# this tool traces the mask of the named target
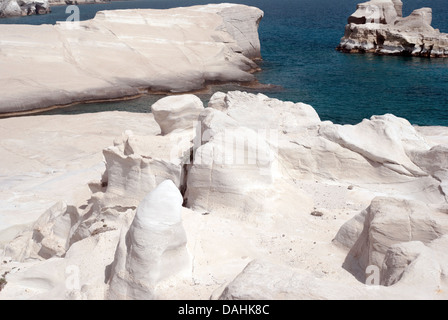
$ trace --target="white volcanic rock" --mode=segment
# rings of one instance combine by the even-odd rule
[[[387,24],[394,23],[398,17],[402,17],[402,2],[399,0],[391,1],[393,0],[374,0],[363,3],[358,4],[356,12],[351,15],[348,19],[348,23],[362,24],[371,23],[376,23]]]
[[[122,237],[116,251],[114,263],[111,268],[111,276],[109,284],[109,299],[156,299],[156,285],[163,280],[189,270],[190,266],[190,259],[186,248],[187,238],[182,225],[181,210],[183,199],[179,191],[172,181],[166,180],[145,198],[139,206],[133,222],[126,235]]]
[[[427,152],[423,152],[413,151],[412,156],[413,162],[440,181],[440,187],[442,191],[448,200],[448,145],[444,144],[445,145],[437,145],[433,147]]]
[[[243,128],[233,129],[228,128],[214,136],[209,141],[197,149],[194,155],[194,162],[188,173],[187,192],[188,206],[196,210],[212,211],[219,208],[232,207],[239,212],[255,212],[261,209],[263,200],[267,194],[267,190],[274,182],[276,171],[276,160],[274,152],[262,137],[252,130]]]
[[[398,289],[406,291],[406,287],[410,288],[417,283],[421,283],[423,287],[427,288],[440,295],[448,289],[448,284],[446,280],[448,261],[448,256],[446,250],[448,246],[448,237],[444,236],[433,241],[429,245],[424,245],[420,242],[411,242],[394,245],[387,253],[383,265],[382,284],[388,286],[394,286]]]
[[[321,121],[312,107],[241,92],[215,93],[206,109],[196,107],[192,96],[179,96],[180,109],[164,100],[160,102],[168,118],[175,119],[184,114],[198,119],[198,125],[172,122],[167,126],[169,133],[163,136],[153,114],[105,113],[86,115],[27,117],[0,120],[1,148],[0,184],[1,226],[10,228],[0,233],[3,244],[16,229],[24,229],[5,249],[0,247],[0,276],[8,272],[0,298],[120,299],[203,299],[219,297],[237,299],[317,299],[446,299],[446,236],[448,229],[448,208],[445,189],[447,129],[413,127],[405,120],[389,115],[374,117],[354,126],[343,126]],[[386,286],[371,288],[365,285],[366,268],[375,263],[380,273],[376,279]],[[72,286],[76,270],[80,270],[79,286]],[[114,145],[100,152],[115,139]],[[186,101],[193,102],[184,110]]]
[[[392,246],[386,254],[382,268],[381,280],[381,284],[385,286],[394,286],[403,290],[407,287],[411,287],[416,283],[421,283],[423,288],[428,288],[433,291],[440,293],[447,289],[446,275],[448,271],[448,257],[446,250],[448,243],[448,237],[445,236],[434,241],[427,245],[416,241],[397,244]]]
[[[357,300],[368,299],[366,300],[401,299],[427,299],[431,297],[437,298],[437,293],[433,290],[423,290],[420,292],[407,291],[392,287],[388,288],[384,287],[370,287],[358,282],[349,283],[341,281],[337,281],[326,279],[320,279],[314,276],[307,271],[299,270],[284,266],[279,264],[261,260],[255,260],[248,264],[244,270],[231,282],[226,286],[223,292],[220,296],[211,298],[217,298],[221,300]],[[409,286],[405,288],[409,291]]]
[[[17,261],[23,261],[27,259],[48,259],[55,256],[62,257],[68,249],[72,228],[79,220],[79,215],[76,208],[71,206],[67,206],[65,203],[59,202],[45,212],[33,225],[30,231],[25,231],[19,235],[5,247],[5,254],[11,257]]]
[[[442,33],[431,26],[432,18],[432,9],[428,8],[423,8],[413,11],[409,17],[401,17],[402,2],[398,0],[394,1],[390,0],[373,0],[358,5],[358,9],[348,20],[344,35],[337,49],[342,51],[352,53],[363,52],[371,52],[379,54],[406,55],[432,57],[448,57],[448,34]]]
[[[341,298],[341,294],[347,298],[359,296],[361,285],[356,286],[347,291],[344,284],[318,279],[307,273],[302,274],[293,269],[280,265],[260,260],[255,260],[248,264],[246,268],[228,285],[219,297],[219,300],[281,300],[336,299]]]
[[[349,184],[363,184],[367,182],[366,188],[375,189],[384,194],[391,195],[399,193],[405,195],[411,193],[419,195],[419,200],[430,201],[437,203],[446,201],[440,190],[441,180],[415,164],[413,159],[418,153],[426,154],[434,144],[428,141],[412,127],[408,121],[389,115],[373,117],[355,126],[342,126],[320,121],[319,117],[313,108],[307,105],[281,101],[269,98],[261,94],[256,95],[240,92],[230,92],[226,94],[218,92],[212,97],[206,110],[200,115],[201,131],[197,133],[197,137],[201,137],[200,142],[195,144],[195,148],[210,141],[214,135],[221,132],[220,145],[225,146],[224,140],[226,131],[230,132],[239,126],[252,129],[268,143],[276,158],[276,176],[282,176],[289,180],[310,179],[343,181]],[[371,144],[371,140],[378,141],[378,144]],[[193,172],[196,173],[197,166],[193,166]],[[383,185],[386,180],[388,187]],[[218,170],[215,166],[213,170]]]
[[[224,113],[214,108],[210,107],[204,110],[199,116],[198,121],[200,122],[200,126],[197,126],[196,138],[195,140],[197,145],[195,145],[196,149],[201,145],[210,141],[210,139],[219,133],[223,132],[227,129],[237,129],[239,126],[238,122],[233,119],[229,117]],[[212,96],[215,97],[216,95]]]
[[[396,117],[392,115],[387,115],[383,116],[375,116],[355,126],[326,125],[321,127],[320,134],[326,138],[350,150],[356,152],[374,162],[381,163],[385,166],[402,174],[413,176],[423,175],[427,175],[409,159],[408,153],[413,150],[429,150],[430,146],[421,135],[420,136],[407,120]],[[382,141],[379,143],[371,143],[371,141]]]
[[[23,16],[38,14],[46,14],[51,12],[50,6],[48,0],[0,0],[0,17]]]
[[[352,235],[356,241],[353,245],[348,255],[345,263],[345,267],[353,272],[362,279],[367,267],[373,265],[381,268],[387,252],[392,246],[403,242],[418,241],[428,244],[432,241],[437,239],[448,233],[448,217],[438,210],[434,209],[423,203],[415,201],[387,198],[375,198],[366,210],[366,212],[355,218],[356,222],[351,221],[343,226],[336,237],[337,242],[341,240],[344,245],[350,244],[346,239],[348,235]],[[364,225],[361,231],[359,227],[360,222],[364,217]]]
[[[103,112],[99,113],[72,115],[48,115],[1,119],[0,132],[1,138],[0,145],[0,205],[2,209],[0,216],[0,247],[9,242],[22,230],[30,230],[37,219],[52,206],[61,201],[71,206],[75,206],[81,215],[92,193],[103,189],[100,182],[106,167],[102,150],[111,145],[115,138],[121,135],[124,130],[131,129],[135,136],[155,136],[160,133],[160,128],[154,120],[152,114],[142,114],[122,112]],[[136,207],[146,194],[131,204]],[[176,146],[181,146],[176,140],[169,140],[164,144],[177,143]],[[172,147],[168,146],[164,149],[168,155]]]
[[[431,27],[432,19],[432,8],[422,8],[413,11],[410,16],[399,19],[396,20],[394,24],[396,28],[407,31],[409,30],[421,32],[426,32],[433,33],[436,31]]]
[[[77,23],[62,22],[54,26],[49,25],[35,26],[0,25],[0,42],[2,49],[0,56],[0,85],[2,96],[0,112],[13,112],[68,104],[79,101],[120,98],[137,95],[147,91],[185,92],[203,88],[208,81],[228,81],[249,82],[255,79],[251,73],[259,67],[251,60],[259,49],[256,25],[263,15],[262,10],[242,5],[227,4],[156,10],[122,10],[98,12],[94,19]],[[27,63],[23,63],[22,57],[30,57]],[[237,34],[237,29],[248,34]],[[237,16],[237,21],[232,17],[234,12]]]
[[[202,102],[196,95],[180,95],[178,96],[172,96],[161,99],[151,106],[151,110],[157,123],[161,126],[162,135],[166,135],[176,130],[184,130],[193,129],[198,122],[199,114],[205,109]]]
[[[0,296],[0,300],[23,299],[49,300],[54,299],[96,300],[105,298],[106,286],[106,268],[113,262],[115,249],[119,238],[119,231],[111,231],[93,236],[73,244],[67,252],[64,258],[55,257],[48,260],[17,265],[10,270],[6,277],[7,283]]]
[[[320,119],[317,113],[311,106],[301,103],[284,102],[279,100],[270,98],[265,95],[261,94],[256,95],[238,91],[225,94],[218,92],[212,97],[208,106],[223,112],[243,126],[256,130],[276,130],[280,132],[292,132],[300,130],[302,127],[320,123]]]
[[[160,136],[141,136],[135,135],[130,131],[125,132],[121,138],[116,140],[114,146],[107,148],[103,151],[106,164],[106,171],[103,177],[103,183],[108,185],[104,197],[101,201],[110,206],[115,203],[117,205],[132,207],[136,207],[144,197],[163,181],[168,179],[174,182],[176,186],[180,188],[184,183],[185,174],[184,169],[184,160],[190,159],[190,151],[195,131],[193,128],[188,131],[183,131],[180,135]]]
[[[278,140],[279,130],[297,130],[298,124],[313,123],[320,121],[313,108],[302,104],[284,103],[260,94],[256,95],[240,92],[231,92],[227,94],[217,93],[210,100],[209,107],[200,116],[201,125],[198,129],[195,140],[193,162],[188,170],[187,191],[185,197],[189,207],[202,212],[222,213],[242,220],[261,223],[273,220],[281,220],[281,217],[294,215],[293,211],[306,212],[312,209],[312,201],[302,193],[297,193],[282,176],[278,160]],[[276,200],[276,193],[282,193],[285,199],[291,199],[294,204],[286,204]],[[231,213],[224,208],[232,208]],[[295,205],[296,209],[291,210]]]
[[[258,27],[263,15],[254,10],[250,12],[242,10],[238,7],[230,4],[218,4],[213,6],[217,9],[216,13],[223,18],[224,24],[221,30],[225,31],[233,37],[242,51],[241,52],[247,57],[251,59],[261,59],[260,47],[260,43],[258,35]]]

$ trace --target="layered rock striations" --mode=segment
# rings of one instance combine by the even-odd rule
[[[402,17],[402,9],[403,3],[399,0],[372,0],[358,5],[356,12],[351,15],[348,19],[348,23],[345,29],[345,34],[337,48],[338,50],[349,53],[363,53],[367,52],[386,55],[402,55],[428,57],[448,57],[448,34],[442,33],[431,26],[432,20],[432,8],[423,8],[415,10],[407,17]]]
[[[260,44],[258,36],[258,25],[263,15],[262,11],[254,7],[230,4],[213,4],[209,5],[163,10],[122,10],[98,12],[94,19],[81,22],[61,22],[55,26],[49,25],[36,26],[0,25],[0,61],[1,113],[16,112],[91,100],[121,98],[140,94],[147,91],[184,92],[203,88],[208,82],[223,81],[250,82],[254,80],[253,72],[259,68],[253,60],[260,58]]]

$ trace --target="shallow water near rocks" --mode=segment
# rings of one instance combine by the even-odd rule
[[[354,11],[359,0],[334,1],[330,0],[242,0],[238,1],[226,1],[256,6],[265,11],[265,17],[260,26],[260,32],[263,60],[260,64],[263,71],[256,74],[259,83],[277,85],[277,89],[262,90],[249,89],[235,85],[215,86],[208,92],[199,96],[206,102],[214,91],[240,90],[251,91],[260,91],[274,98],[310,104],[315,108],[323,120],[329,120],[338,123],[354,124],[373,115],[391,113],[407,119],[413,124],[448,126],[448,59],[436,59],[343,54],[334,50],[343,34],[347,18]],[[160,9],[173,7],[222,2],[214,0],[139,0],[87,5],[80,6],[81,20],[92,19],[97,11],[104,10],[135,8],[155,8]],[[150,105],[162,96],[143,96],[135,100],[118,102],[85,104],[50,111],[45,114],[81,113],[114,110],[137,112],[150,112]],[[444,32],[448,32],[448,7],[445,0],[405,0],[404,5],[404,14],[408,15],[415,9],[430,6],[433,10],[433,26]],[[69,15],[65,13],[66,6],[52,8],[53,12],[49,15],[2,19],[0,23],[43,24],[50,24],[67,19]]]

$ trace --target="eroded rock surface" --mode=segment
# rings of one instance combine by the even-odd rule
[[[5,17],[21,16],[25,16],[39,14],[46,14],[51,12],[50,6],[48,0],[0,0],[0,18]]]
[[[40,117],[39,135],[32,125],[21,140],[10,139],[8,132],[36,118],[5,119],[2,123],[5,137],[0,145],[14,161],[2,157],[4,195],[12,191],[11,197],[2,200],[5,208],[14,201],[22,206],[14,212],[26,215],[42,194],[59,195],[52,206],[48,205],[39,219],[26,226],[4,247],[1,255],[0,274],[5,274],[7,283],[1,293],[0,298],[127,299],[342,299],[446,299],[446,256],[448,225],[446,189],[446,150],[448,130],[438,127],[415,127],[405,120],[392,115],[374,116],[356,125],[338,125],[321,119],[310,105],[281,101],[265,96],[236,91],[227,93],[218,92],[210,100],[206,109],[194,95],[183,95],[161,99],[153,107],[155,115],[136,116],[124,113],[81,116],[55,117],[57,134],[49,130],[52,117]],[[65,126],[75,127],[70,117],[78,120],[78,132],[88,125],[89,141],[83,141],[75,155],[91,165],[99,161],[103,150],[104,165],[96,167],[86,193],[87,183],[76,157],[67,155],[76,145],[76,138],[67,133]],[[49,164],[56,165],[54,157],[72,162],[73,169],[42,182],[36,172],[47,172]],[[124,132],[113,141],[113,146],[104,148],[104,135],[112,124],[123,126]],[[94,152],[95,134],[98,138],[98,154],[86,156],[82,151]],[[0,218],[11,224],[12,213],[4,211]],[[17,166],[34,169],[22,177]],[[66,189],[62,188],[66,175],[73,178]],[[40,157],[38,151],[46,148],[52,152]],[[50,137],[54,143],[43,145],[39,141],[47,141]],[[69,150],[58,147],[70,143]],[[13,181],[22,181],[21,189]],[[32,190],[34,197],[26,198]]]
[[[425,57],[448,57],[448,34],[442,33],[431,26],[432,20],[432,8],[423,8],[415,10],[407,17],[402,17],[402,9],[403,3],[399,0],[372,0],[358,5],[357,11],[348,18],[348,23],[345,29],[345,34],[340,43],[337,49],[341,51],[350,53],[369,52],[379,54],[394,55],[420,56]]]
[[[134,96],[148,91],[185,92],[203,88],[209,82],[223,81],[250,82],[255,79],[251,73],[259,68],[252,60],[260,57],[260,45],[257,29],[264,12],[257,8],[232,4],[210,4],[212,5],[162,10],[122,10],[98,12],[93,20],[78,22],[61,22],[55,26],[51,25],[32,26],[28,25],[0,25],[0,41],[2,48],[0,59],[2,97],[0,104],[0,113],[16,112],[91,100],[120,98]],[[25,57],[30,60],[25,64],[21,60]]]

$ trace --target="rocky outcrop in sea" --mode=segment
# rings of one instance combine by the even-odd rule
[[[384,55],[399,55],[429,57],[448,57],[448,34],[442,33],[438,29],[434,29],[431,25],[432,21],[432,8],[423,8],[415,10],[407,17],[403,17],[402,12],[403,3],[399,0],[374,0],[358,4],[357,9],[348,19],[348,23],[345,29],[345,34],[336,50],[348,53],[372,53]]]
[[[0,18],[4,17],[23,16],[27,16],[37,14],[46,14],[51,12],[50,6],[48,0],[0,0]]]

